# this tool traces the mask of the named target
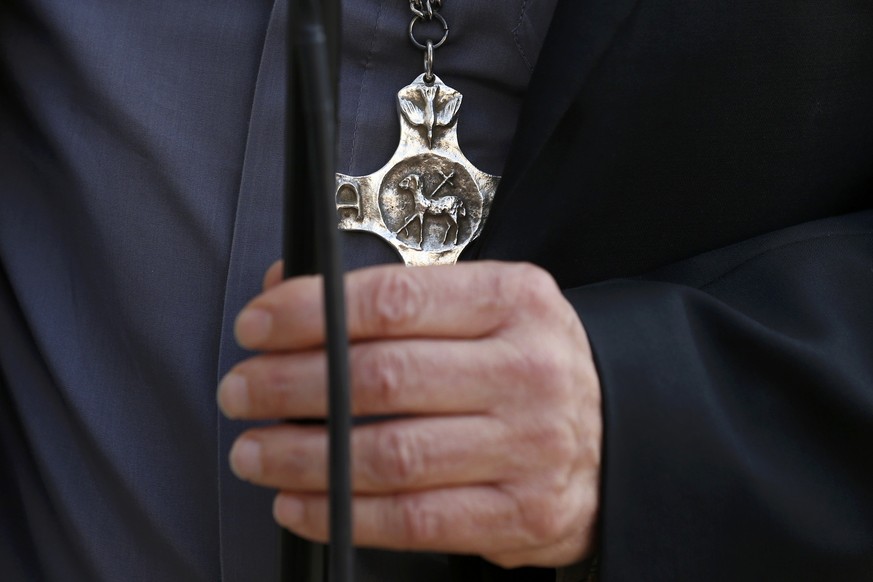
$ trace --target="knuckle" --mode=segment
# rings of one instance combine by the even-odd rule
[[[362,370],[362,378],[366,379],[368,389],[366,399],[380,410],[393,410],[400,403],[403,384],[402,380],[406,366],[404,352],[398,349],[379,349],[375,347],[364,351]]]
[[[407,270],[391,269],[383,271],[374,289],[372,297],[372,310],[371,314],[377,333],[382,333],[395,328],[406,328],[414,324],[419,314],[426,304],[427,296],[424,289],[414,276]]]
[[[480,294],[480,300],[489,308],[496,311],[505,313],[508,318],[517,313],[521,305],[540,292],[539,288],[545,286],[537,282],[544,278],[551,279],[546,272],[530,263],[502,263],[483,271],[477,286],[487,291]]]
[[[575,459],[579,446],[577,434],[569,422],[549,422],[537,427],[528,436],[529,440],[544,458],[548,458],[552,465],[560,464],[560,466],[571,463]]]
[[[526,499],[524,503],[523,523],[525,528],[536,543],[544,545],[552,542],[562,537],[566,529],[566,513],[559,502],[560,496],[549,494]]]
[[[508,362],[509,370],[513,377],[520,379],[534,388],[539,399],[545,399],[564,398],[568,389],[570,367],[560,347],[554,348],[542,343],[536,343],[532,345],[521,347],[515,350]]]
[[[512,279],[515,289],[515,299],[517,303],[527,305],[528,309],[535,308],[542,310],[549,308],[557,288],[555,281],[546,271],[532,264],[522,263],[515,266]]]
[[[519,534],[528,548],[535,548],[553,544],[564,538],[571,529],[576,515],[575,509],[568,504],[568,490],[560,485],[560,479],[552,479],[547,476],[522,486],[506,490],[506,494],[511,498],[515,516],[514,522]]]
[[[564,394],[567,382],[567,368],[565,360],[557,350],[541,348],[531,351],[529,365],[531,372],[546,392],[546,395],[556,395],[561,396]]]
[[[387,426],[380,431],[377,440],[377,456],[376,471],[386,486],[397,489],[407,488],[416,484],[421,478],[424,471],[423,464],[409,433]]]
[[[440,514],[424,503],[417,496],[407,496],[400,499],[400,510],[403,532],[412,547],[425,547],[444,539],[442,518]]]

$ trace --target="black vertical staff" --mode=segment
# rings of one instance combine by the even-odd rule
[[[285,166],[284,276],[289,277],[319,273],[323,274],[328,372],[328,395],[330,546],[325,561],[325,547],[302,539],[282,529],[280,549],[280,581],[288,582],[353,582],[350,453],[351,411],[349,391],[348,347],[335,201],[336,112],[340,21],[339,0],[289,0],[289,29],[288,90]]]

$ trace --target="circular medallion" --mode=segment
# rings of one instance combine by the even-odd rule
[[[379,207],[384,224],[400,243],[419,250],[438,251],[466,244],[477,231],[482,216],[483,198],[473,177],[462,165],[447,158],[429,153],[424,153],[406,159],[390,169],[381,183],[379,194]]]

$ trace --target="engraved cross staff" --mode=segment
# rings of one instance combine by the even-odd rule
[[[351,423],[349,385],[348,349],[334,192],[337,70],[340,22],[339,0],[289,0],[289,20],[288,99],[286,115],[284,259],[286,277],[322,273],[324,278],[324,296],[328,366],[328,396],[330,546],[326,562],[323,547],[306,541],[285,530],[281,532],[280,557],[280,579],[284,582],[353,582],[353,560],[351,508],[350,443]]]

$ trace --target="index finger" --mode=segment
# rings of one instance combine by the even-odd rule
[[[413,268],[400,266],[374,267],[348,273],[345,278],[348,331],[351,341],[385,338],[451,338],[466,339],[487,336],[502,326],[512,314],[516,282],[530,276],[537,269],[528,265],[486,262],[436,267]],[[245,348],[263,350],[296,350],[321,346],[324,340],[322,282],[320,277],[299,277],[276,285],[253,300],[237,318],[235,330],[238,342]]]

